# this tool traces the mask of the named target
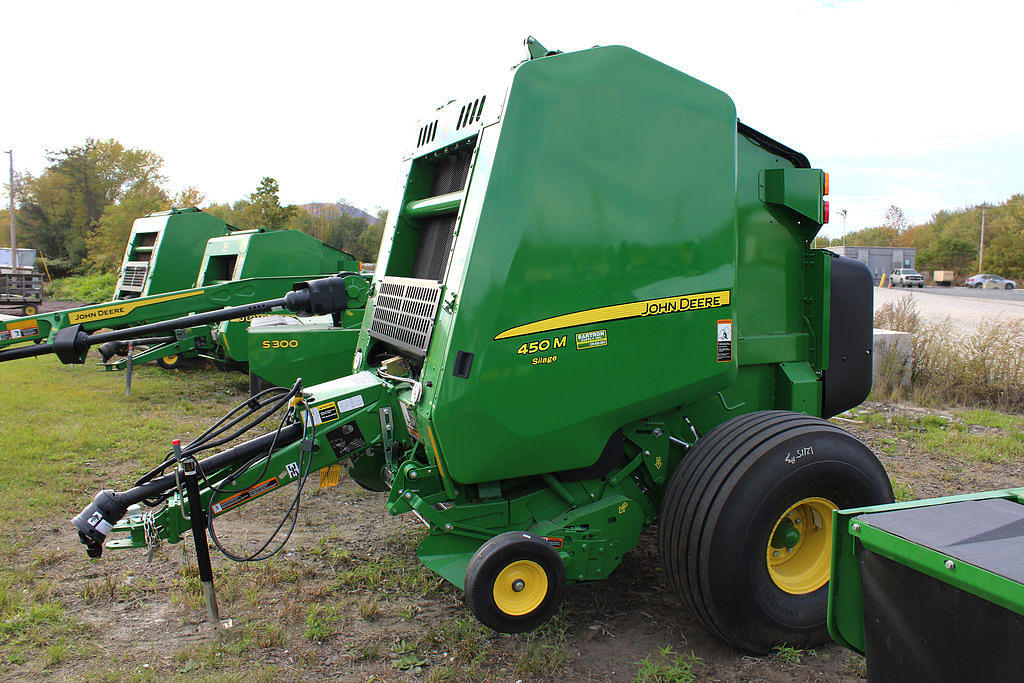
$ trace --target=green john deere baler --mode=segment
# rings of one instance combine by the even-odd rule
[[[231,234],[236,228],[219,219],[196,208],[183,208],[153,213],[134,221],[129,237],[114,293],[113,299],[118,300],[142,297],[192,288],[195,283],[195,274],[199,272],[207,242],[213,238]]]
[[[276,430],[201,459],[213,435],[176,448],[126,492],[103,491],[74,521],[92,557],[107,547],[142,547],[192,531],[209,605],[214,606],[206,543],[220,518],[276,490],[296,498],[312,472],[329,486],[343,467],[359,485],[386,493],[391,514],[415,513],[429,529],[418,550],[422,563],[465,591],[467,606],[482,623],[507,633],[532,629],[551,617],[571,584],[603,580],[613,573],[647,526],[657,524],[663,574],[677,597],[710,631],[739,647],[761,653],[782,642],[799,647],[825,640],[833,509],[892,502],[889,480],[869,449],[825,418],[859,404],[871,389],[872,280],[863,264],[810,247],[827,214],[828,177],[800,153],[739,122],[727,94],[626,47],[600,47],[567,54],[548,51],[531,39],[529,55],[504,86],[452,102],[421,121],[414,132],[384,236],[354,359],[336,359],[337,379],[267,394],[254,403],[289,406],[287,420]],[[346,277],[306,284],[311,311],[345,311],[347,300],[325,293],[345,285]]]

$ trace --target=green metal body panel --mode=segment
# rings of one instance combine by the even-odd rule
[[[739,412],[791,405],[812,414],[820,411],[820,383],[812,377],[828,363],[817,346],[827,329],[828,259],[808,250],[808,240],[819,226],[760,199],[760,173],[782,167],[809,185],[820,182],[821,171],[801,169],[737,136],[734,104],[726,94],[627,48],[609,47],[529,61],[517,69],[499,117],[486,111],[479,128],[463,128],[463,140],[476,148],[444,284],[444,298],[421,376],[427,386],[416,418],[433,426],[442,458],[455,482],[474,483],[550,472],[554,453],[560,470],[593,465],[611,434],[624,424],[687,403],[703,432]],[[419,212],[449,200],[426,201],[430,153],[459,144],[458,131],[411,158],[401,200],[385,231],[376,277],[410,275]],[[736,349],[725,362],[717,358],[718,321],[732,322]],[[663,314],[684,296],[717,293],[714,303]],[[453,377],[450,369],[459,350],[475,354],[470,378]],[[604,345],[577,349],[576,334],[604,333]],[[810,196],[792,194],[779,201],[822,204],[819,184]],[[827,304],[825,318],[808,318],[808,301]],[[564,316],[620,306],[591,316]],[[359,348],[372,346],[365,330]]]
[[[352,360],[358,339],[362,311],[351,310],[344,313],[355,324],[350,327],[335,327],[329,322],[295,325],[250,325],[247,331],[248,361],[251,373],[277,386],[288,386],[297,378],[302,377],[304,385],[319,384],[344,375],[351,371]]]
[[[228,236],[210,239],[206,245],[198,275],[193,285],[198,287],[223,281],[247,278],[295,274],[300,272],[310,275],[331,275],[344,271],[359,272],[359,262],[350,255],[332,247],[301,231],[286,229],[269,231],[263,230],[241,231]]]
[[[230,234],[235,229],[217,217],[189,207],[151,214],[135,220],[130,234],[113,299],[125,299],[187,289],[195,286],[195,275],[200,269],[207,243],[210,239]]]
[[[946,565],[950,556],[873,527],[861,518],[866,514],[896,510],[927,507],[968,500],[1005,499],[1024,504],[1024,488],[984,492],[838,511],[833,512],[833,537],[828,612],[828,629],[833,638],[843,646],[863,654],[865,645],[861,572],[857,551],[861,547],[1007,609],[1024,615],[1024,585],[956,558],[951,571]]]

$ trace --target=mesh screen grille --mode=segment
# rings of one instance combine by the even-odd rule
[[[424,221],[413,269],[413,277],[419,279],[429,279],[439,282],[443,279],[453,239],[457,214],[451,213],[432,217]],[[470,145],[443,157],[437,162],[435,173],[431,188],[430,197],[460,191],[465,188],[473,151]]]
[[[370,336],[391,344],[398,348],[420,356],[425,356],[431,338],[441,294],[441,285],[433,280],[391,277],[383,277],[380,282],[374,306],[369,332]]]
[[[124,269],[120,289],[130,291],[140,291],[143,289],[148,269],[148,263],[142,262],[129,262]]]

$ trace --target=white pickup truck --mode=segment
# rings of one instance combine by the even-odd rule
[[[919,273],[913,268],[896,268],[892,270],[891,279],[893,286],[910,287],[916,286],[920,288],[924,287],[924,276]]]

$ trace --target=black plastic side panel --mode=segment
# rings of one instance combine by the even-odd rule
[[[992,603],[860,547],[858,552],[862,575],[865,644],[868,681],[907,683],[914,681],[1003,681],[1020,680],[1024,665],[1024,616]]]
[[[870,269],[860,261],[835,255],[831,262],[831,277],[829,349],[829,367],[823,374],[822,417],[827,418],[859,405],[870,393],[872,381],[873,311],[873,280]]]
[[[621,428],[614,432],[607,442],[596,463],[587,467],[561,471],[556,473],[559,479],[565,482],[579,481],[604,476],[622,463],[624,459],[624,434]]]

